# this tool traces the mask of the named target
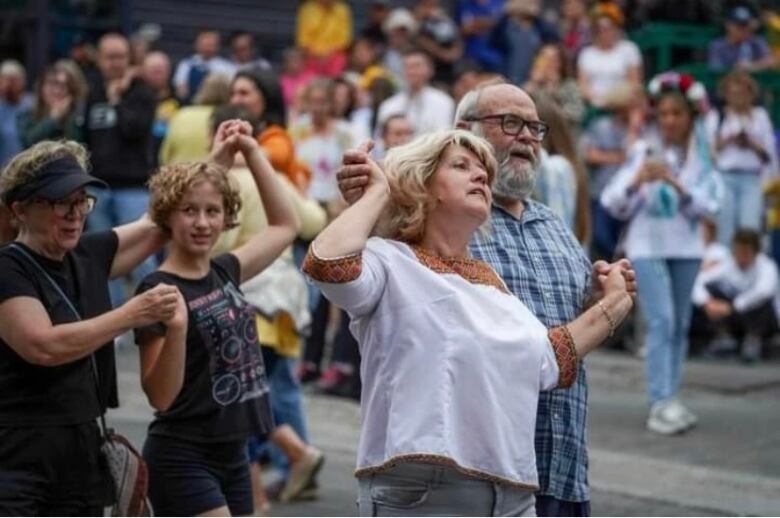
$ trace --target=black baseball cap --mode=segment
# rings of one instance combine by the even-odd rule
[[[749,8],[745,6],[737,6],[730,10],[727,16],[727,20],[731,22],[743,25],[746,25],[753,21],[755,18],[753,14]]]
[[[3,202],[7,205],[14,201],[21,201],[34,197],[52,201],[59,200],[82,188],[90,185],[104,188],[108,185],[103,181],[93,176],[89,175],[73,157],[68,156],[49,161],[38,169],[31,178],[2,194]]]

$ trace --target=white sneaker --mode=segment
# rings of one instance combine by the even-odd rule
[[[287,481],[280,495],[281,502],[288,502],[295,499],[311,485],[316,477],[324,462],[324,455],[321,451],[309,445],[306,452],[302,458],[291,466]]]
[[[698,417],[685,406],[675,397],[668,402],[669,410],[668,410],[674,417],[682,422],[686,425],[686,428],[690,428],[694,426],[698,423]]]
[[[674,435],[685,431],[688,427],[683,420],[681,414],[669,400],[663,402],[655,403],[651,408],[649,416],[646,425],[649,430],[664,435]]]

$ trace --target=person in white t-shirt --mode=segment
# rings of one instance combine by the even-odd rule
[[[451,128],[453,121],[455,104],[453,100],[448,94],[429,85],[430,80],[433,76],[433,64],[430,57],[425,52],[418,50],[412,50],[405,53],[403,57],[403,65],[406,87],[404,91],[399,92],[382,103],[379,108],[377,124],[378,129],[389,116],[400,113],[405,114],[411,123],[417,136],[431,131]]]
[[[620,269],[614,269],[604,278],[605,296],[575,321],[548,330],[508,288],[491,266],[468,255],[469,242],[491,213],[491,187],[498,168],[490,143],[462,129],[429,133],[390,151],[384,161],[385,171],[369,159],[370,178],[363,195],[315,238],[302,268],[331,301],[344,308],[352,318],[351,329],[360,344],[363,391],[361,402],[362,425],[356,475],[359,480],[359,515],[364,516],[436,515],[535,516],[534,491],[539,487],[534,450],[536,410],[540,391],[574,383],[578,359],[599,345],[629,312],[633,302]],[[369,238],[381,216],[383,237]]]
[[[620,84],[641,85],[642,79],[642,57],[636,44],[626,39],[622,30],[624,16],[616,5],[609,3],[598,3],[592,14],[594,35],[593,43],[582,50],[577,61],[577,79],[583,98],[593,106],[601,107],[608,93]]]
[[[336,171],[340,165],[342,154],[355,145],[351,126],[348,122],[335,116],[334,97],[334,83],[331,79],[320,78],[312,81],[304,92],[304,100],[306,116],[299,118],[289,131],[294,142],[297,157],[311,169],[312,177],[308,192],[309,197],[325,205],[331,217],[338,212],[341,199],[336,178]]]
[[[741,229],[736,232],[733,242],[731,254],[716,266],[702,273],[694,288],[693,297],[694,304],[705,314],[716,336],[710,345],[712,353],[738,349],[737,338],[742,338],[742,359],[751,363],[760,359],[764,341],[777,332],[777,322],[774,307],[778,286],[778,270],[773,260],[761,252],[760,233],[749,229]]]

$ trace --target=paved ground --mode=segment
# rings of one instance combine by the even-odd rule
[[[598,353],[588,358],[590,394],[589,442],[591,463],[592,507],[594,515],[609,516],[642,515],[647,516],[780,515],[780,363],[749,367],[733,363],[694,362],[689,365],[683,399],[701,419],[698,428],[685,435],[671,438],[659,437],[645,430],[646,405],[641,361],[629,356],[612,353]],[[357,405],[348,401],[309,394],[307,401],[307,411],[313,441],[326,452],[327,462],[320,477],[321,497],[316,501],[274,506],[270,514],[280,516],[321,516],[354,515],[356,486],[352,476],[358,433],[359,414]],[[139,388],[136,351],[126,350],[119,353],[120,385],[124,405],[112,414],[112,421],[138,445],[142,443],[151,413]]]

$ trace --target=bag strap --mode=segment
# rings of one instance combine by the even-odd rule
[[[81,321],[82,317],[67,295],[63,291],[60,287],[42,266],[22,247],[15,243],[11,243],[9,246],[18,252],[23,256],[40,271],[59,295],[65,302],[77,320]],[[99,407],[102,410],[99,377],[96,359],[93,351],[90,355],[90,362],[92,375]],[[108,430],[105,419],[105,411],[100,411],[99,422],[103,438],[107,440],[109,436]]]

